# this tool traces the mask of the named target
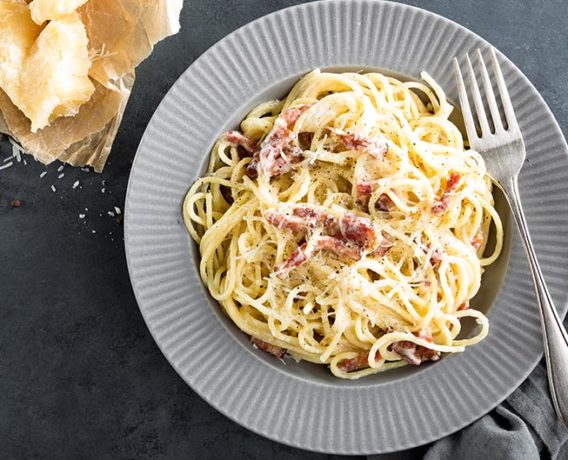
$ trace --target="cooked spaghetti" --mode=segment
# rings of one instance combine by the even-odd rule
[[[488,320],[480,311],[469,308],[469,301],[479,290],[483,268],[496,260],[502,248],[503,226],[493,206],[492,187],[481,155],[465,148],[462,134],[448,118],[452,110],[441,88],[424,72],[423,82],[405,82],[377,73],[323,73],[316,69],[299,81],[284,100],[266,102],[253,109],[239,126],[241,130],[224,133],[213,148],[207,173],[190,187],[183,207],[184,221],[201,254],[200,273],[204,283],[235,324],[251,337],[252,344],[280,358],[285,355],[329,366],[334,376],[353,379],[399,366],[437,360],[442,353],[457,353],[482,340],[488,332]],[[462,319],[470,316],[478,322],[474,337],[458,339]],[[490,256],[483,257],[490,228],[497,242]]]

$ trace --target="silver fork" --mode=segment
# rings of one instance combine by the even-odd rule
[[[462,112],[471,148],[483,155],[488,170],[503,191],[508,201],[519,230],[526,252],[538,302],[543,332],[544,348],[551,394],[556,413],[564,425],[568,428],[568,336],[551,298],[537,260],[525,219],[518,190],[518,174],[524,162],[526,155],[525,147],[499,63],[494,49],[490,48],[489,52],[492,64],[493,74],[502,103],[506,126],[504,125],[490,79],[481,51],[477,50],[478,66],[487,102],[488,108],[485,107],[470,57],[466,54],[466,66],[469,77],[469,89],[474,103],[475,113],[471,110],[465,85],[458,60],[454,57],[454,67]],[[493,131],[489,125],[488,114],[494,127]],[[476,121],[480,128],[481,136],[476,129]]]

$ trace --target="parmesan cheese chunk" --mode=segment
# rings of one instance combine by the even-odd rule
[[[33,21],[38,24],[41,24],[48,20],[58,19],[65,15],[75,12],[78,8],[87,2],[89,0],[34,0],[29,5]]]
[[[4,90],[11,100],[31,121],[32,133],[46,126],[57,117],[75,115],[81,105],[88,101],[94,90],[94,86],[87,75],[91,65],[88,53],[88,40],[86,30],[77,12],[75,12],[51,21],[43,28],[33,22],[29,8],[24,0],[0,0],[0,87]]]
[[[45,126],[54,119],[60,116],[74,116],[78,111],[80,106],[88,101],[94,90],[94,86],[87,75],[91,65],[88,54],[88,40],[86,30],[77,13],[73,13],[57,20],[50,21],[32,47],[22,75],[22,81],[25,92],[23,103],[24,111],[32,121],[32,133]]]
[[[29,10],[25,1],[0,0],[0,85],[8,94],[16,86],[20,76],[20,71],[26,56],[27,51],[35,41],[41,32],[41,28],[32,21]]]

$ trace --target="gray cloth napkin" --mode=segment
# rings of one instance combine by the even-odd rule
[[[556,417],[549,393],[545,364],[541,362],[523,384],[502,404],[488,414],[464,429],[429,446],[402,452],[383,455],[369,456],[369,460],[394,460],[422,458],[426,460],[490,460],[494,459],[505,460],[559,459],[568,460],[568,433]]]

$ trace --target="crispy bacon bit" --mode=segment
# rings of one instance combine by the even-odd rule
[[[260,149],[254,152],[253,160],[247,167],[247,174],[251,177],[256,177],[259,171],[263,171],[271,177],[283,174],[290,171],[295,164],[303,160],[303,151],[301,147],[292,144],[296,137],[291,130],[298,119],[309,107],[307,104],[302,106],[294,107],[285,110],[275,121],[273,127],[261,144]]]
[[[457,311],[461,311],[469,309],[469,302],[464,302],[458,306]]]
[[[257,160],[254,159],[258,157],[259,147],[256,142],[237,131],[228,131],[225,135],[225,139],[229,142],[237,145],[237,152],[240,159],[253,156],[253,160],[247,165],[246,173],[250,178],[255,179],[257,176]]]
[[[373,190],[371,183],[367,182],[361,182],[356,185],[356,191],[359,202],[367,207]]]
[[[343,241],[333,237],[325,236],[319,238],[310,250],[307,247],[307,242],[300,245],[292,254],[288,260],[274,267],[274,273],[280,278],[285,278],[290,271],[308,261],[316,252],[324,250],[330,251],[339,257],[348,259],[357,260],[361,259],[361,251],[359,247],[354,247]]]
[[[394,205],[394,203],[386,193],[382,193],[381,195],[375,204],[375,206],[379,211],[388,212],[391,210]]]
[[[387,194],[384,193],[380,195],[375,204],[376,209],[380,211],[387,212],[391,210],[394,205],[393,201],[391,199]]]
[[[400,355],[401,358],[411,365],[419,365],[425,361],[436,361],[440,359],[440,352],[418,345],[410,341],[399,341],[392,344],[389,348],[394,352]]]
[[[476,251],[478,251],[482,246],[484,242],[484,235],[483,233],[480,229],[474,236],[472,240],[471,239],[471,244]]]
[[[340,227],[341,234],[345,240],[352,242],[358,246],[366,248],[370,248],[374,246],[377,238],[375,230],[372,223],[369,219],[357,216],[351,213],[346,213],[340,220],[339,228]]]
[[[448,193],[452,193],[456,190],[459,183],[461,179],[461,174],[456,172],[451,172],[446,184],[446,192]]]
[[[430,262],[433,266],[435,268],[439,267],[440,264],[442,260],[443,253],[441,249],[437,248],[432,252],[430,259]]]
[[[17,199],[13,199],[15,200],[11,200],[10,203],[9,202],[11,208],[19,208],[21,205],[21,200]]]
[[[275,210],[266,211],[265,215],[268,221],[277,228],[287,228],[298,233],[305,234],[311,229],[318,227],[322,227],[326,234],[337,239],[365,248],[373,247],[376,242],[376,232],[370,219],[358,216],[350,212],[346,212],[340,219],[338,219],[325,212],[306,206],[302,206],[294,209],[292,217]]]
[[[252,155],[259,149],[257,143],[243,134],[237,131],[228,131],[225,135],[225,139],[229,142],[241,147],[241,151],[243,150],[248,153],[248,157]]]
[[[436,215],[440,215],[445,212],[448,207],[451,194],[456,190],[461,179],[461,174],[456,172],[451,172],[446,182],[445,189],[440,199],[436,201],[432,207],[432,212]]]
[[[374,157],[376,159],[382,159],[388,151],[388,145],[383,138],[368,138],[354,134],[349,133],[339,130],[334,130],[334,132],[339,138],[346,149],[353,150],[363,151]]]
[[[304,243],[299,246],[296,249],[289,258],[289,259],[282,263],[274,266],[274,273],[280,278],[285,278],[290,271],[306,262],[309,258],[313,251],[306,251],[307,243]]]
[[[417,346],[416,354],[418,358],[422,361],[420,362],[429,361],[436,361],[440,359],[440,357],[441,353],[439,351],[433,350],[429,348],[421,346]]]
[[[325,220],[322,212],[306,206],[294,208],[293,212],[294,216],[302,219],[306,226],[313,229],[319,225],[325,224]]]
[[[368,367],[368,353],[362,353],[353,358],[342,360],[338,365],[339,369],[344,372],[351,372],[359,370]]]
[[[314,135],[314,133],[310,132],[302,132],[298,133],[298,143],[301,149],[303,150],[309,150],[311,146]]]
[[[356,184],[356,191],[359,202],[365,206],[368,206],[371,195],[373,191],[372,183],[364,181]],[[382,193],[378,198],[375,204],[375,208],[379,211],[385,212],[389,212],[392,208],[394,204],[390,197],[386,193]]]
[[[310,106],[308,105],[303,105],[301,106],[291,107],[280,114],[280,118],[286,122],[288,130],[289,129],[293,128],[296,122],[299,118]]]
[[[392,240],[390,239],[388,234],[383,231],[382,233],[381,231],[382,238],[381,242],[377,248],[372,252],[368,255],[375,257],[381,258],[382,257],[392,248],[393,244]]]
[[[251,335],[250,339],[251,343],[257,348],[274,356],[279,359],[281,359],[287,354],[287,350],[281,347],[267,343]]]
[[[318,239],[314,249],[317,250],[327,250],[334,253],[339,257],[344,258],[355,260],[359,260],[361,257],[361,250],[359,247],[350,245],[350,244],[343,241],[334,237],[325,236]]]
[[[287,215],[275,210],[268,210],[264,212],[264,216],[270,224],[277,228],[286,228],[291,230],[295,233],[303,235],[308,232],[308,226],[303,218],[295,216],[291,216]]]
[[[254,155],[250,163],[249,162],[246,168],[246,173],[248,177],[254,180],[258,177],[258,161],[257,159]]]
[[[301,236],[305,236],[314,228],[321,227],[327,235],[317,239],[311,250],[306,250],[308,244],[303,244],[298,247],[287,261],[275,266],[274,270],[278,277],[285,277],[289,271],[307,261],[317,251],[326,250],[332,252],[339,257],[357,260],[361,258],[363,248],[369,249],[375,246],[377,238],[376,232],[370,219],[358,216],[348,211],[339,219],[325,212],[306,206],[302,206],[294,209],[292,215],[288,215],[276,210],[266,210],[264,215],[269,223],[277,228],[286,228]],[[389,249],[385,246],[382,250],[383,254]],[[385,238],[383,234],[383,242]]]
[[[346,373],[356,371],[363,369],[368,368],[368,353],[362,353],[353,358],[346,359],[338,363],[338,368],[342,371]],[[375,356],[375,360],[378,361],[381,359],[381,355],[377,352]]]
[[[446,200],[445,198],[445,194],[441,199],[436,201],[432,207],[432,212],[436,215],[440,215],[445,212],[448,206],[447,198]]]

